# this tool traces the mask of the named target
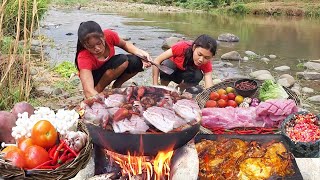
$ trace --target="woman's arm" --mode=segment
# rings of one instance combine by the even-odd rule
[[[213,86],[212,73],[213,72],[207,72],[209,73],[205,73],[204,76],[205,88],[209,88],[209,87]]]
[[[119,47],[128,52],[129,53],[136,55],[138,55],[146,58],[150,61],[152,61],[152,59],[150,55],[145,51],[138,48],[131,43],[129,42],[127,42],[120,38],[120,42],[118,46]],[[143,61],[142,60],[144,67],[149,67],[152,65],[149,63],[147,63]]]
[[[171,48],[161,54],[156,58],[155,57],[154,63],[155,63],[160,65],[164,60],[168,59],[173,56],[172,50]],[[153,85],[158,85],[159,71],[159,69],[155,66],[152,67],[153,81]]]
[[[99,93],[95,90],[94,86],[94,82],[92,74],[92,71],[90,70],[85,69],[81,69],[80,72],[80,78],[83,88],[85,97],[88,98],[93,96],[97,94]]]

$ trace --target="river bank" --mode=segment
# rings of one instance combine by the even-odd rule
[[[53,5],[54,7],[66,9],[80,9],[100,11],[109,12],[142,12],[174,13],[181,12],[193,12],[202,13],[223,14],[230,14],[253,15],[273,16],[277,16],[316,17],[320,17],[320,5],[319,1],[313,1],[309,2],[299,1],[272,2],[266,1],[261,2],[239,3],[224,4],[217,7],[211,7],[205,6],[176,3],[177,4],[170,3],[165,6],[157,4],[149,4],[139,3],[139,1],[131,2],[133,1],[105,1],[94,0],[90,1],[84,1],[81,3],[72,4],[72,5],[64,3],[58,2],[54,2]]]

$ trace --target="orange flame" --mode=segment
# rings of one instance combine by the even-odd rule
[[[155,159],[150,159],[150,157],[144,156],[133,156],[128,152],[127,156],[115,153],[110,151],[106,151],[108,155],[112,157],[115,161],[115,162],[119,164],[122,170],[122,175],[125,176],[127,175],[129,178],[129,180],[131,180],[133,175],[140,175],[144,173],[146,174],[146,178],[144,179],[151,180],[154,176],[154,180],[158,180],[167,178],[168,180],[170,176],[170,161],[173,154],[173,151],[165,152],[159,152],[156,157]]]

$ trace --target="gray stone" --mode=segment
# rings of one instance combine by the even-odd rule
[[[30,69],[30,75],[33,76],[37,74],[38,74],[38,72],[36,68],[32,67]]]
[[[298,78],[300,78],[308,80],[319,80],[320,78],[320,73],[316,72],[297,72],[296,74]]]
[[[182,38],[174,37],[168,37],[170,38],[166,38],[163,43],[161,48],[165,50],[170,48],[175,44],[178,42],[183,40]]]
[[[309,97],[308,100],[312,102],[315,102],[320,103],[320,95],[314,95],[316,96]]]
[[[31,46],[40,46],[40,40],[38,40],[32,39],[31,42]]]
[[[236,51],[233,51],[226,53],[221,56],[221,59],[224,60],[236,60],[234,61],[242,60],[241,55]]]
[[[256,79],[261,80],[273,80],[274,81],[275,80],[273,76],[270,74],[261,74],[257,76]]]
[[[243,58],[244,61],[248,61],[250,59],[246,56],[244,57]]]
[[[280,76],[278,82],[279,83],[286,87],[291,87],[293,84],[294,86],[295,80],[291,75],[287,74],[284,74]]]
[[[53,88],[46,86],[39,86],[35,88],[36,93],[40,95],[41,96],[48,97],[52,94],[53,90]]]
[[[264,57],[260,59],[261,61],[268,62],[271,60],[265,57]]]
[[[223,33],[225,34],[220,34],[218,37],[218,41],[231,42],[239,42],[239,37],[235,36],[234,34],[228,33]]]
[[[294,87],[290,89],[292,90],[292,91],[298,95],[301,95],[301,93],[299,89]]]
[[[271,54],[270,53],[269,58],[274,59],[278,56]]]
[[[320,63],[312,62],[308,62],[304,63],[304,66],[309,69],[312,70],[320,71]]]
[[[251,51],[245,51],[245,54],[249,56],[258,56],[255,52]]]
[[[290,70],[290,67],[288,66],[281,66],[274,68],[274,70],[279,71],[285,71]]]
[[[262,74],[272,74],[267,70],[260,70],[252,72],[248,75],[250,75],[250,77],[256,78],[258,76]]]
[[[320,59],[316,60],[309,60],[312,62],[320,63]]]
[[[62,92],[61,88],[57,88],[53,90],[52,93],[54,95],[61,95],[62,93]]]
[[[306,87],[303,87],[302,90],[302,92],[306,94],[313,93],[314,91],[314,89]]]

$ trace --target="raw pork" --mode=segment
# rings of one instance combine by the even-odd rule
[[[144,118],[137,115],[132,115],[132,116],[129,121],[126,117],[124,120],[118,121],[117,122],[113,121],[112,125],[114,132],[118,133],[122,133],[127,131],[131,133],[132,134],[142,133],[146,132],[149,128],[149,126],[145,123]]]
[[[173,103],[173,108],[175,112],[185,120],[188,122],[195,120],[200,121],[201,117],[201,111],[198,105],[194,100],[182,99],[180,100],[178,100],[174,105]]]
[[[152,106],[145,111],[144,111],[143,115],[147,121],[161,131],[166,133],[172,130],[185,124],[186,124],[186,120],[185,122],[183,119],[176,115],[174,111],[161,107]]]

